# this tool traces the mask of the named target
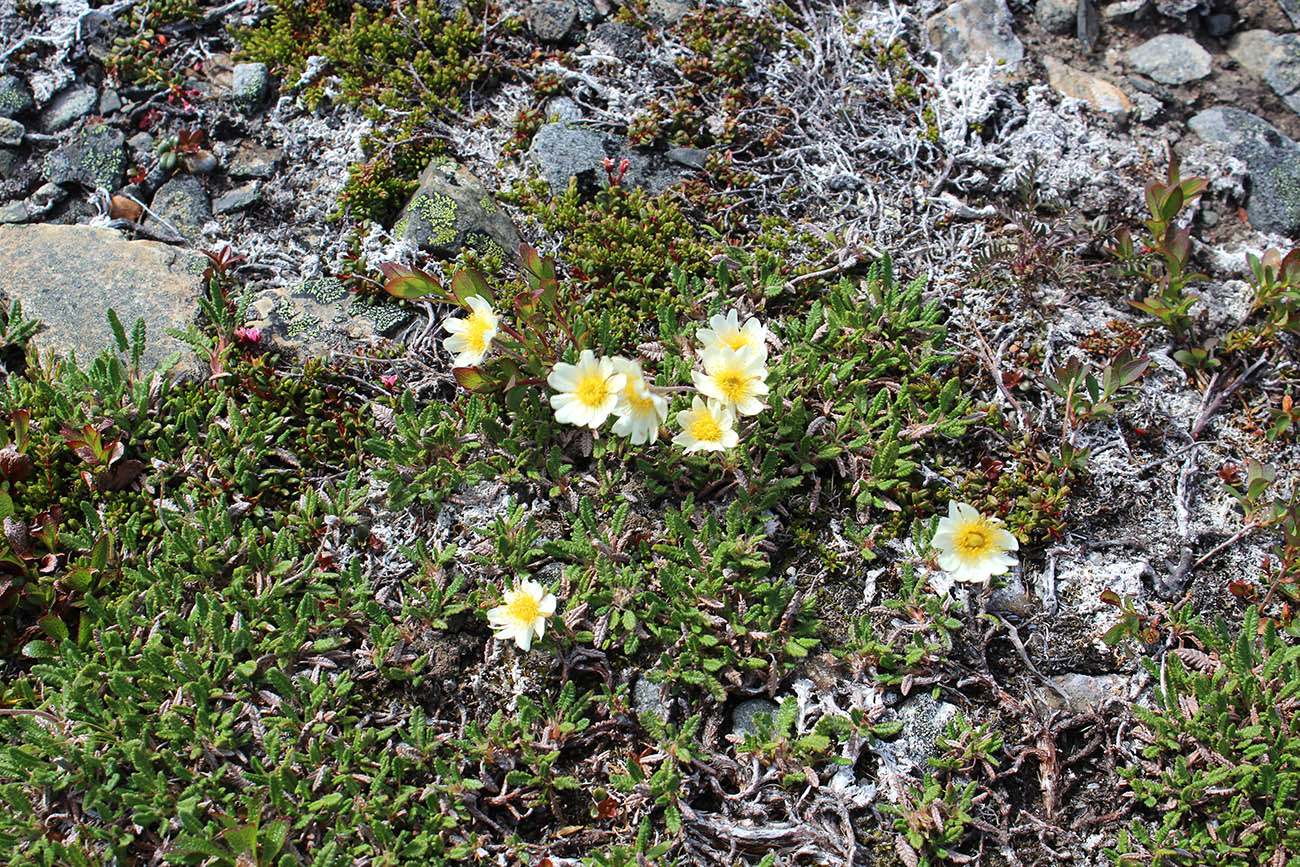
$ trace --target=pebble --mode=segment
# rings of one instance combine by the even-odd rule
[[[198,179],[189,174],[179,174],[161,186],[155,194],[151,207],[152,211],[169,224],[184,237],[192,242],[199,242],[202,237],[202,228],[212,217],[209,196]]]
[[[20,146],[26,130],[24,126],[20,122],[7,118],[0,118],[0,146],[15,147]]]
[[[34,102],[30,88],[24,80],[15,75],[7,74],[0,77],[0,117],[13,118],[31,111],[34,106]]]
[[[0,224],[15,224],[27,222],[28,217],[28,211],[26,205],[21,201],[16,201],[7,204],[0,208]]]
[[[253,114],[263,106],[269,96],[271,84],[268,66],[264,63],[239,63],[233,69],[231,88],[236,105],[246,114]]]
[[[1077,0],[1038,0],[1034,9],[1035,17],[1041,27],[1048,32],[1059,35],[1066,35],[1075,32],[1077,17]]]
[[[661,722],[667,723],[670,718],[670,710],[661,697],[661,685],[650,681],[644,674],[637,678],[632,691],[633,707],[639,719],[651,714]]]
[[[258,203],[261,199],[261,185],[260,181],[255,180],[224,194],[213,201],[212,209],[215,214],[226,214],[244,210]]]
[[[1012,17],[1005,0],[959,0],[926,21],[926,32],[930,41],[949,63],[955,66],[965,63],[980,64],[989,58],[1013,71],[1024,59],[1024,46],[1014,34]]]
[[[1112,83],[1073,68],[1052,57],[1044,57],[1043,62],[1048,72],[1050,85],[1064,96],[1084,101],[1095,110],[1112,115],[1121,115],[1133,110],[1133,104],[1125,93]]]
[[[87,84],[74,84],[55,95],[41,113],[41,127],[47,133],[55,133],[71,127],[76,121],[94,111],[98,103],[99,95],[95,88]]]
[[[99,113],[104,116],[110,115],[118,111],[122,108],[122,101],[117,91],[111,88],[106,88],[100,96],[99,105]]]
[[[1128,60],[1138,72],[1163,84],[1178,85],[1208,77],[1212,70],[1212,59],[1210,53],[1189,37],[1173,34],[1161,34],[1130,50],[1127,55]]]
[[[756,733],[756,727],[755,718],[761,713],[774,714],[779,706],[771,700],[760,698],[743,701],[732,710],[732,729],[734,734],[743,736]]]
[[[599,24],[592,30],[588,39],[589,46],[594,53],[609,55],[625,61],[635,61],[641,59],[645,52],[645,36],[637,27],[623,22],[610,21]]]
[[[556,43],[564,41],[578,20],[578,8],[565,0],[543,0],[531,4],[525,14],[530,28],[534,35],[543,42]]]
[[[269,179],[278,171],[283,159],[283,154],[280,150],[267,148],[255,143],[249,142],[240,146],[229,160],[227,170],[231,177],[237,179]]]

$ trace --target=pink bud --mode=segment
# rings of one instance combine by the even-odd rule
[[[398,377],[395,373],[390,375],[381,375],[380,380],[384,387],[390,390],[392,390],[396,385]]]
[[[261,334],[260,329],[240,326],[236,328],[234,332],[234,336],[238,342],[254,345],[260,343]]]

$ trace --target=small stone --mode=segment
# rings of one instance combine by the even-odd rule
[[[123,184],[126,165],[125,138],[121,131],[106,124],[97,124],[79,130],[71,143],[48,154],[43,164],[43,173],[47,180],[59,184],[77,183],[93,189],[101,187],[113,192]]]
[[[254,180],[243,186],[226,193],[214,200],[212,207],[214,214],[225,214],[244,210],[261,201],[261,181]]]
[[[1076,25],[1077,0],[1038,0],[1034,9],[1036,19],[1041,27],[1048,32],[1059,35],[1074,33]]]
[[[545,117],[547,122],[573,122],[580,121],[583,116],[580,106],[573,100],[566,96],[556,96],[549,99],[546,104]]]
[[[1208,16],[1205,20],[1205,26],[1207,35],[1216,38],[1221,38],[1229,34],[1235,25],[1236,21],[1235,16],[1225,13],[1216,13]]]
[[[1097,713],[1111,700],[1125,701],[1128,678],[1113,674],[1096,676],[1076,673],[1070,673],[1049,678],[1061,693],[1047,687],[1040,688],[1039,694],[1047,705],[1077,713]]]
[[[147,154],[153,151],[156,141],[155,137],[144,131],[137,133],[127,140],[127,144],[133,154]]]
[[[122,101],[117,91],[111,88],[106,88],[100,96],[99,107],[99,113],[103,116],[107,116],[119,111],[122,107]]]
[[[21,201],[15,201],[7,204],[0,208],[0,224],[16,224],[25,223],[28,218],[28,213],[26,205]]]
[[[1127,55],[1129,61],[1137,71],[1163,84],[1178,85],[1208,77],[1212,70],[1212,56],[1190,37],[1172,34],[1161,34],[1130,50]]]
[[[1134,105],[1125,94],[1115,85],[1081,71],[1075,69],[1049,56],[1044,56],[1043,61],[1048,72],[1050,85],[1065,97],[1081,100],[1097,111],[1113,115],[1120,115],[1131,111]]]
[[[1085,54],[1091,53],[1097,45],[1100,35],[1100,19],[1098,11],[1092,0],[1079,0],[1076,18],[1076,35]]]
[[[1113,21],[1125,17],[1134,16],[1143,11],[1149,4],[1150,0],[1119,0],[1121,1],[1109,4],[1101,10],[1102,17],[1107,21]]]
[[[515,226],[484,186],[467,168],[453,160],[443,157],[434,159],[419,176],[417,189],[394,225],[393,235],[413,242],[422,249],[442,255],[454,256],[465,246],[496,254],[508,261],[516,256],[521,239]]]
[[[44,210],[49,208],[66,198],[67,193],[62,187],[54,183],[46,183],[33,192],[29,198],[29,202],[33,208]]]
[[[1300,111],[1300,98],[1297,94],[1300,89],[1300,34],[1276,34],[1270,31],[1257,29],[1239,33],[1229,42],[1228,53],[1246,69],[1264,80],[1275,93],[1295,111]]]
[[[137,201],[122,195],[113,195],[110,201],[110,218],[115,219],[126,219],[139,224],[143,218],[143,208]]]
[[[1252,226],[1257,230],[1295,237],[1300,236],[1300,146],[1267,121],[1247,112],[1227,107],[1217,107],[1197,113],[1188,122],[1189,127],[1204,141],[1219,146],[1248,165],[1251,182],[1251,191],[1246,204],[1246,212]]]
[[[20,122],[7,118],[0,118],[0,146],[16,147],[21,145],[23,137],[26,131],[24,126]]]
[[[1014,33],[1012,17],[1005,0],[960,0],[926,21],[926,32],[930,41],[949,63],[955,66],[965,63],[979,64],[991,59],[1013,71],[1025,57],[1023,45]]]
[[[151,206],[152,211],[186,239],[194,243],[202,241],[202,228],[212,217],[210,200],[199,179],[187,174],[181,174],[174,177],[158,189]],[[150,217],[151,224],[156,221]]]
[[[578,10],[574,5],[564,0],[541,0],[530,5],[526,13],[526,17],[531,30],[536,37],[544,42],[557,43],[564,40],[577,22]]]
[[[570,178],[576,178],[580,194],[591,195],[606,183],[604,160],[609,157],[616,165],[626,158],[630,166],[621,183],[626,189],[641,188],[655,195],[690,174],[681,163],[659,153],[646,153],[627,147],[626,138],[566,123],[549,123],[542,126],[534,138],[526,157],[556,195],[568,188]]]
[[[639,719],[651,714],[662,723],[668,722],[670,718],[670,712],[662,697],[661,684],[654,683],[643,674],[637,678],[632,691],[633,707]]]
[[[634,26],[620,21],[610,21],[601,24],[594,28],[587,39],[593,53],[609,55],[625,61],[635,61],[641,59],[645,52],[645,37],[641,30]]]
[[[755,719],[759,714],[774,714],[780,707],[774,702],[768,699],[757,698],[743,701],[732,710],[732,729],[734,734],[743,736],[753,734],[757,731]]]
[[[13,118],[24,114],[32,110],[34,106],[34,102],[30,88],[24,80],[15,75],[7,74],[0,77],[0,117]]]
[[[4,148],[0,148],[0,179],[9,179],[15,176],[23,161],[21,153],[16,150]]]
[[[69,128],[79,119],[94,111],[98,103],[99,95],[95,88],[87,84],[74,84],[56,94],[41,113],[41,128],[47,133],[53,133]]]
[[[905,754],[917,767],[926,767],[928,758],[935,752],[937,738],[942,735],[949,721],[956,717],[960,710],[955,705],[935,700],[929,692],[921,692],[907,699],[898,709],[898,718],[904,724],[899,741]]]
[[[268,66],[264,63],[240,63],[234,67],[231,86],[234,101],[242,112],[251,115],[262,107],[270,94],[271,84]]]
[[[863,180],[856,175],[844,173],[835,175],[827,179],[826,184],[827,189],[833,192],[855,191],[862,188],[864,184]]]
[[[279,170],[283,159],[283,152],[278,149],[272,149],[250,142],[241,145],[230,159],[227,169],[229,176],[235,179],[270,179]]]
[[[198,370],[193,353],[185,343],[166,334],[171,329],[184,330],[197,316],[204,257],[153,241],[128,241],[116,230],[83,226],[37,224],[26,226],[0,227],[0,260],[6,263],[0,271],[0,295],[21,301],[25,315],[42,320],[44,327],[33,341],[41,350],[52,349],[63,355],[73,353],[86,364],[111,345],[111,336],[105,316],[111,306],[129,330],[139,317],[145,318],[148,337],[142,367],[149,371],[170,354],[180,352],[188,370]]]
[[[1164,112],[1164,105],[1159,99],[1152,95],[1141,92],[1133,94],[1132,100],[1136,110],[1135,115],[1140,122],[1147,123],[1159,117]]]
[[[198,175],[205,175],[213,172],[220,166],[217,158],[212,152],[202,149],[193,153],[184,155],[182,159],[186,168],[190,173]]]
[[[678,22],[696,5],[688,0],[650,0],[648,7],[648,16],[654,21],[670,25]]]
[[[704,170],[707,164],[707,152],[702,149],[679,147],[670,149],[665,155],[667,159],[674,163],[696,170]]]

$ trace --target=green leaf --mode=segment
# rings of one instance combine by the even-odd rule
[[[408,269],[405,273],[395,272],[388,278],[384,285],[385,290],[390,296],[406,299],[417,299],[433,294],[441,294],[443,290],[440,282],[436,280],[433,276],[418,270]]]
[[[35,659],[52,658],[57,655],[56,648],[48,642],[43,640],[34,640],[29,642],[21,649],[24,656]]]
[[[114,309],[109,308],[107,312],[107,317],[119,351],[126,352],[129,348],[129,344],[125,330],[117,314]]]
[[[484,277],[478,272],[472,269],[462,268],[455,273],[452,280],[451,290],[452,294],[459,303],[467,308],[469,298],[476,296],[483,297],[489,304],[493,304],[493,295]]]
[[[38,620],[38,624],[43,631],[52,639],[60,642],[68,639],[69,632],[65,623],[58,617],[54,615],[48,615]]]

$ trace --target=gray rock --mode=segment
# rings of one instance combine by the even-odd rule
[[[439,255],[453,256],[465,246],[495,253],[509,261],[516,257],[521,239],[515,226],[479,180],[466,168],[453,160],[444,157],[434,159],[420,175],[418,188],[398,218],[393,230],[394,235],[411,241],[421,248]]]
[[[382,338],[394,334],[409,323],[413,316],[411,308],[399,305],[386,297],[364,297],[350,292],[339,280],[332,278],[317,278],[289,287],[272,287],[255,299],[249,310],[249,325],[263,331],[263,345],[298,360],[325,357],[335,351],[353,353],[373,345]]]
[[[0,146],[15,147],[20,146],[24,135],[26,131],[24,126],[20,122],[7,118],[0,118]]]
[[[108,124],[97,124],[80,129],[69,144],[48,154],[42,166],[44,177],[52,183],[61,184],[77,183],[90,188],[102,187],[111,192],[117,190],[123,183],[127,159],[124,133]]]
[[[565,0],[540,0],[531,4],[525,13],[530,29],[536,37],[544,42],[556,43],[561,42],[568,36],[578,19],[578,8]]]
[[[229,160],[227,171],[233,179],[269,179],[279,170],[283,160],[282,150],[266,148],[256,143],[247,142],[241,145]]]
[[[1149,4],[1151,0],[1119,0],[1119,2],[1110,3],[1101,10],[1102,17],[1107,21],[1114,21],[1125,17],[1134,16],[1143,11]]]
[[[239,109],[246,114],[253,114],[264,105],[271,91],[271,82],[268,66],[264,63],[239,63],[233,69],[231,88],[234,100]]]
[[[668,24],[675,24],[696,6],[691,0],[650,0],[648,7],[648,17],[653,21]]]
[[[29,203],[33,209],[46,210],[66,198],[68,192],[56,183],[46,183],[35,190],[29,198]]]
[[[903,724],[899,742],[907,758],[918,767],[927,767],[927,759],[935,753],[936,739],[942,735],[946,726],[960,711],[956,706],[946,702],[937,701],[927,692],[921,692],[907,699],[898,709],[898,718]]]
[[[212,217],[209,197],[198,178],[187,174],[178,174],[161,186],[155,194],[151,207],[152,211],[189,241],[196,244],[202,240],[202,228]],[[157,227],[155,219],[151,216],[147,222]]]
[[[756,733],[755,718],[760,714],[774,714],[778,709],[778,704],[768,699],[756,698],[743,701],[732,710],[732,727],[733,733],[742,736]]]
[[[1226,13],[1210,14],[1205,20],[1205,26],[1207,35],[1218,38],[1228,35],[1232,30],[1236,22],[1235,16]]]
[[[626,157],[630,164],[622,182],[624,187],[645,189],[652,193],[658,193],[690,174],[691,170],[661,154],[642,152],[628,148],[624,137],[565,123],[549,123],[542,126],[534,138],[526,156],[555,194],[566,190],[571,178],[576,178],[580,193],[592,194],[606,183],[605,158],[613,159],[617,163]]]
[[[0,117],[14,118],[33,110],[34,102],[30,89],[24,80],[15,75],[10,74],[0,76]]]
[[[651,681],[643,675],[638,677],[633,687],[632,694],[633,708],[640,720],[649,715],[655,716],[660,722],[668,722],[670,718],[670,709],[666,704],[663,697],[662,685]]]
[[[1294,237],[1300,234],[1300,146],[1266,121],[1248,112],[1226,107],[1217,107],[1198,113],[1189,120],[1189,126],[1203,141],[1220,146],[1249,166],[1251,189],[1246,206],[1247,217],[1256,229]]]
[[[1023,45],[1013,32],[1013,20],[1005,0],[960,0],[926,20],[926,31],[931,43],[951,65],[984,63],[988,57],[1012,70],[1019,66],[1024,56]]]
[[[26,205],[21,201],[15,201],[7,204],[0,208],[0,224],[17,224],[26,222],[28,218],[28,211]]]
[[[23,161],[21,153],[15,150],[6,148],[0,148],[0,179],[9,179],[15,176]]]
[[[55,95],[41,113],[41,128],[49,134],[69,128],[79,119],[91,113],[98,105],[99,95],[95,88],[83,83],[69,86]]]
[[[1156,10],[1162,15],[1167,17],[1185,19],[1189,12],[1203,5],[1203,0],[1156,0]]]
[[[110,115],[118,111],[122,108],[122,101],[117,91],[111,88],[106,88],[100,96],[99,105],[99,113],[104,116]]]
[[[255,180],[219,196],[212,204],[214,214],[225,214],[244,210],[261,201],[261,185],[260,181]]]
[[[127,140],[127,144],[133,154],[140,155],[150,154],[153,150],[156,142],[156,138],[147,132],[142,131],[137,133]]]
[[[617,21],[610,21],[601,24],[593,29],[588,39],[588,43],[594,53],[609,55],[625,61],[639,61],[645,54],[645,37],[641,30],[632,25]]]
[[[1293,27],[1300,28],[1300,0],[1277,0],[1277,4],[1286,16]]]
[[[1048,32],[1059,35],[1066,35],[1074,32],[1076,28],[1077,6],[1076,0],[1038,0],[1034,9],[1035,17],[1041,27]]]
[[[1173,34],[1161,34],[1130,50],[1127,55],[1128,60],[1138,72],[1162,84],[1179,85],[1207,77],[1212,72],[1212,59],[1210,53],[1189,37]]]
[[[856,175],[845,173],[833,175],[827,179],[826,184],[827,189],[833,192],[855,191],[862,188],[865,185],[863,179]]]
[[[1027,618],[1033,615],[1038,607],[1027,591],[1023,581],[1017,571],[1005,577],[1003,585],[993,590],[988,603],[990,610],[997,613],[1010,614],[1020,618]]]
[[[699,171],[705,169],[707,162],[707,151],[695,148],[678,147],[668,150],[665,155],[668,160],[679,165]]]
[[[573,122],[581,120],[583,116],[581,108],[574,100],[566,96],[555,96],[546,101],[545,116],[547,122]]]
[[[1045,687],[1039,691],[1040,698],[1049,706],[1064,709],[1074,713],[1094,713],[1100,711],[1107,702],[1113,700],[1124,700],[1129,679],[1115,674],[1097,676],[1075,673],[1070,673],[1049,678],[1061,692]]]
[[[1242,67],[1262,78],[1277,95],[1294,111],[1300,112],[1300,62],[1300,34],[1276,34],[1267,30],[1250,30],[1237,34],[1228,45],[1228,54],[1239,62]]]
[[[1100,34],[1100,17],[1097,9],[1092,0],[1079,0],[1076,17],[1076,34],[1084,53],[1091,53],[1097,45]]]
[[[193,153],[184,155],[182,160],[186,169],[192,174],[201,175],[212,174],[219,166],[219,160],[212,152],[201,149]]]
[[[0,260],[7,264],[0,272],[0,296],[21,301],[24,313],[45,323],[33,341],[41,350],[52,349],[63,355],[75,353],[80,361],[89,362],[112,343],[105,313],[111,306],[129,329],[140,316],[145,319],[148,338],[142,366],[152,369],[171,353],[179,352],[187,368],[197,370],[193,354],[185,343],[167,336],[167,329],[183,329],[195,319],[205,257],[153,241],[126,241],[118,231],[94,227],[38,224],[25,226],[0,226]]]

